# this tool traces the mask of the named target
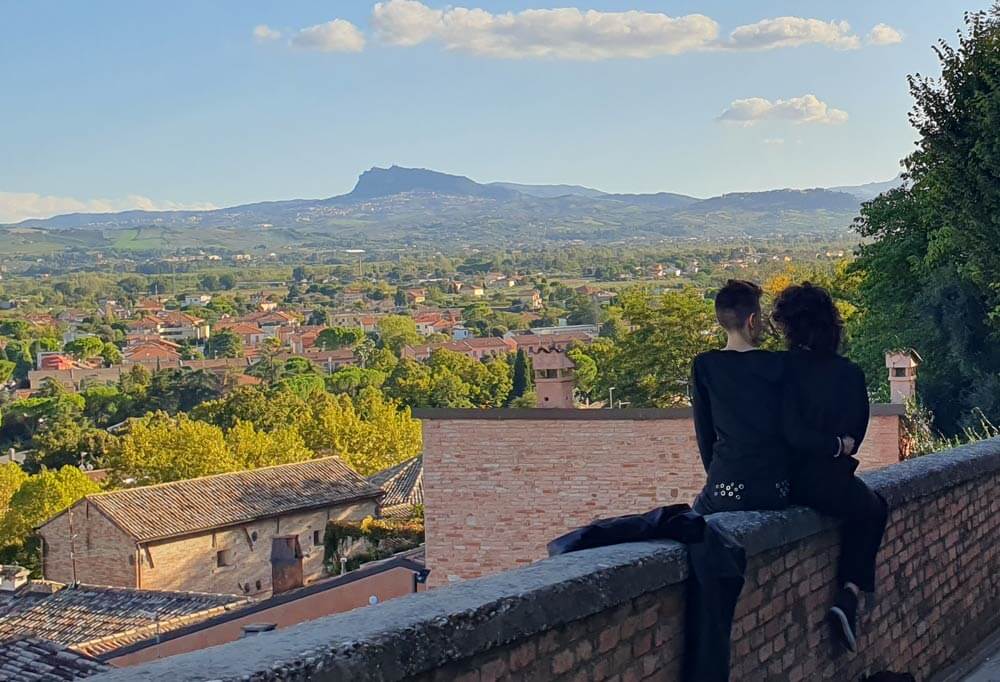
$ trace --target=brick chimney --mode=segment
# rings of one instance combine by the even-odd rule
[[[912,349],[891,350],[886,353],[886,366],[889,370],[890,402],[896,404],[905,403],[916,396],[916,384],[917,368],[922,361],[919,355]]]
[[[555,349],[540,348],[537,353],[532,356],[532,364],[536,388],[537,406],[541,408],[574,408],[575,365],[562,351]]]

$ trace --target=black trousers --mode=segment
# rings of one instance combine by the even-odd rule
[[[845,470],[842,463],[834,461],[829,465],[811,466],[793,475],[791,496],[793,503],[810,507],[821,513],[842,520],[842,546],[839,564],[839,577],[841,584],[852,582],[865,592],[874,592],[877,554],[881,545],[888,517],[888,507],[884,499],[853,474],[853,469]]]

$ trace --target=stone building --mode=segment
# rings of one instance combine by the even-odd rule
[[[382,492],[333,456],[304,462],[90,495],[37,529],[43,540],[43,573],[47,579],[70,583],[78,582],[136,588],[264,596],[310,582],[323,575],[324,532],[328,520],[359,520],[377,513]]]

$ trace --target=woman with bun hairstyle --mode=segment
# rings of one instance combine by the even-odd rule
[[[884,500],[854,474],[860,462],[854,457],[865,435],[869,417],[869,405],[865,377],[860,367],[839,354],[843,328],[842,320],[829,292],[806,281],[787,288],[779,294],[773,306],[772,319],[785,338],[787,347],[782,417],[787,441],[792,450],[791,479],[791,501],[843,520],[839,578],[841,588],[828,615],[836,634],[851,651],[857,651],[857,620],[859,591],[874,592],[876,559],[887,521],[887,506]]]

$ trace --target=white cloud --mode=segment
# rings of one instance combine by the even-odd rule
[[[809,45],[822,45],[839,49],[855,49],[861,46],[860,38],[851,33],[850,25],[845,21],[826,21],[815,19],[786,16],[769,19],[738,27],[731,32],[729,40],[720,44],[722,48],[744,50],[762,50]]]
[[[456,7],[433,9],[417,0],[388,0],[375,4],[373,11],[373,27],[382,41],[396,46],[411,46],[433,41],[442,44],[446,49],[499,58],[534,58],[543,57],[584,60],[619,58],[646,58],[707,48],[718,37],[718,24],[707,16],[696,14],[677,17],[643,11],[605,12],[572,8],[526,10],[516,13],[493,14],[485,10]]]
[[[847,22],[789,16],[766,19],[735,28],[728,36],[720,37],[718,22],[700,13],[674,17],[663,13],[637,10],[610,12],[569,7],[496,13],[481,8],[454,6],[435,8],[420,0],[381,0],[372,7],[371,30],[382,43],[402,47],[433,43],[444,48],[488,57],[509,59],[542,58],[577,60],[596,60],[622,58],[639,59],[697,51],[724,50],[763,50],[818,45],[839,49],[857,49],[863,44]],[[360,52],[366,47],[366,37],[357,26],[341,18],[296,31],[290,38],[292,46],[332,52]],[[870,45],[881,45],[902,40],[899,32],[884,24],[878,24],[867,37]],[[283,34],[265,25],[254,28],[254,36],[260,41],[276,40]]]
[[[898,30],[884,23],[879,23],[872,28],[867,37],[867,43],[871,45],[881,46],[897,44],[903,42],[903,34]]]
[[[269,42],[278,40],[282,37],[282,33],[280,31],[273,29],[266,25],[262,24],[254,27],[253,31],[253,35],[256,40],[260,42]]]
[[[124,198],[114,199],[79,199],[70,197],[24,193],[4,192],[0,191],[0,223],[11,223],[32,218],[44,218],[67,213],[106,213],[136,209],[153,211],[176,210],[206,210],[217,208],[213,204],[207,203],[186,204],[169,201],[158,201],[139,195],[130,195]]]
[[[780,99],[773,101],[763,98],[751,98],[736,100],[718,117],[720,121],[746,126],[751,126],[764,121],[784,121],[800,124],[812,123],[825,124],[838,124],[846,122],[848,118],[847,112],[829,106],[814,95],[808,94],[801,97],[796,97],[785,100]]]
[[[293,46],[302,48],[326,52],[361,52],[366,44],[366,39],[360,30],[351,22],[341,19],[334,20],[302,29],[290,39]]]
[[[771,146],[780,146],[784,145],[785,141],[783,138],[764,138],[762,141],[764,145]]]

